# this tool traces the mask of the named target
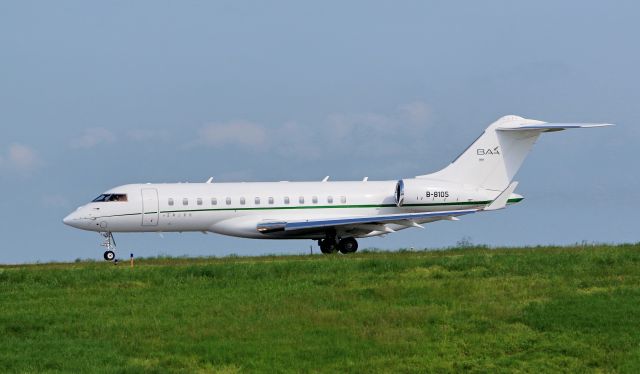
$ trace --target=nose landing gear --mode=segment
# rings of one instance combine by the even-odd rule
[[[116,256],[114,250],[116,246],[116,243],[114,238],[111,232],[101,232],[100,234],[102,235],[104,239],[102,244],[100,245],[106,248],[106,250],[103,255],[104,259],[107,261],[114,261]]]
[[[107,251],[105,251],[103,256],[106,261],[113,261],[115,258],[115,253],[113,251],[109,250]]]

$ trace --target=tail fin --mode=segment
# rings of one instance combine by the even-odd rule
[[[492,190],[501,191],[508,187],[522,164],[525,158],[542,132],[551,132],[574,128],[609,126],[609,124],[546,123],[542,121],[527,119],[517,116],[511,115],[500,118],[489,126],[479,138],[475,141],[447,167],[433,174],[419,176],[416,178],[429,178],[470,185]]]

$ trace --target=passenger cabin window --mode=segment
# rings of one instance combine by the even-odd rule
[[[287,196],[285,196],[283,200],[284,204],[286,204],[286,205],[290,204],[290,198]]]
[[[346,196],[341,196],[341,198],[340,199],[342,204],[346,204],[347,200]]]
[[[254,199],[255,205],[260,205],[260,199],[259,197],[255,197],[255,201]]]
[[[273,197],[269,197],[268,199],[268,203],[271,205],[275,204],[274,203],[274,199]]]
[[[187,206],[188,204],[188,198],[183,198],[183,201],[182,202],[184,206]]]
[[[231,199],[232,198],[228,197],[226,199],[226,205],[231,205]]]
[[[333,204],[333,198],[332,196],[328,196],[327,199],[327,203],[329,204]]]
[[[197,205],[202,205],[203,203],[203,202],[202,198],[197,198]]]
[[[169,206],[173,206],[174,204],[174,200],[173,198],[169,198],[168,200],[168,204]]]
[[[241,205],[245,205],[246,201],[244,197],[240,197],[240,203]]]
[[[312,202],[313,204],[317,204],[318,202],[318,198],[317,196],[313,196],[312,198]]]
[[[217,199],[215,198],[211,198],[211,205],[217,205]]]
[[[95,199],[91,201],[94,202],[127,202],[128,200],[127,195],[125,194],[102,194]]]
[[[304,204],[305,201],[304,196],[300,196],[299,198],[299,202],[300,204]]]

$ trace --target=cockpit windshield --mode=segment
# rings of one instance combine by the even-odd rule
[[[128,201],[127,196],[126,194],[102,194],[95,199],[91,201],[94,202],[124,202]]]

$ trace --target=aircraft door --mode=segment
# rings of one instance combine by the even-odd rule
[[[153,188],[144,188],[141,190],[142,194],[142,226],[157,226],[159,217],[159,205],[158,194],[157,189]]]

